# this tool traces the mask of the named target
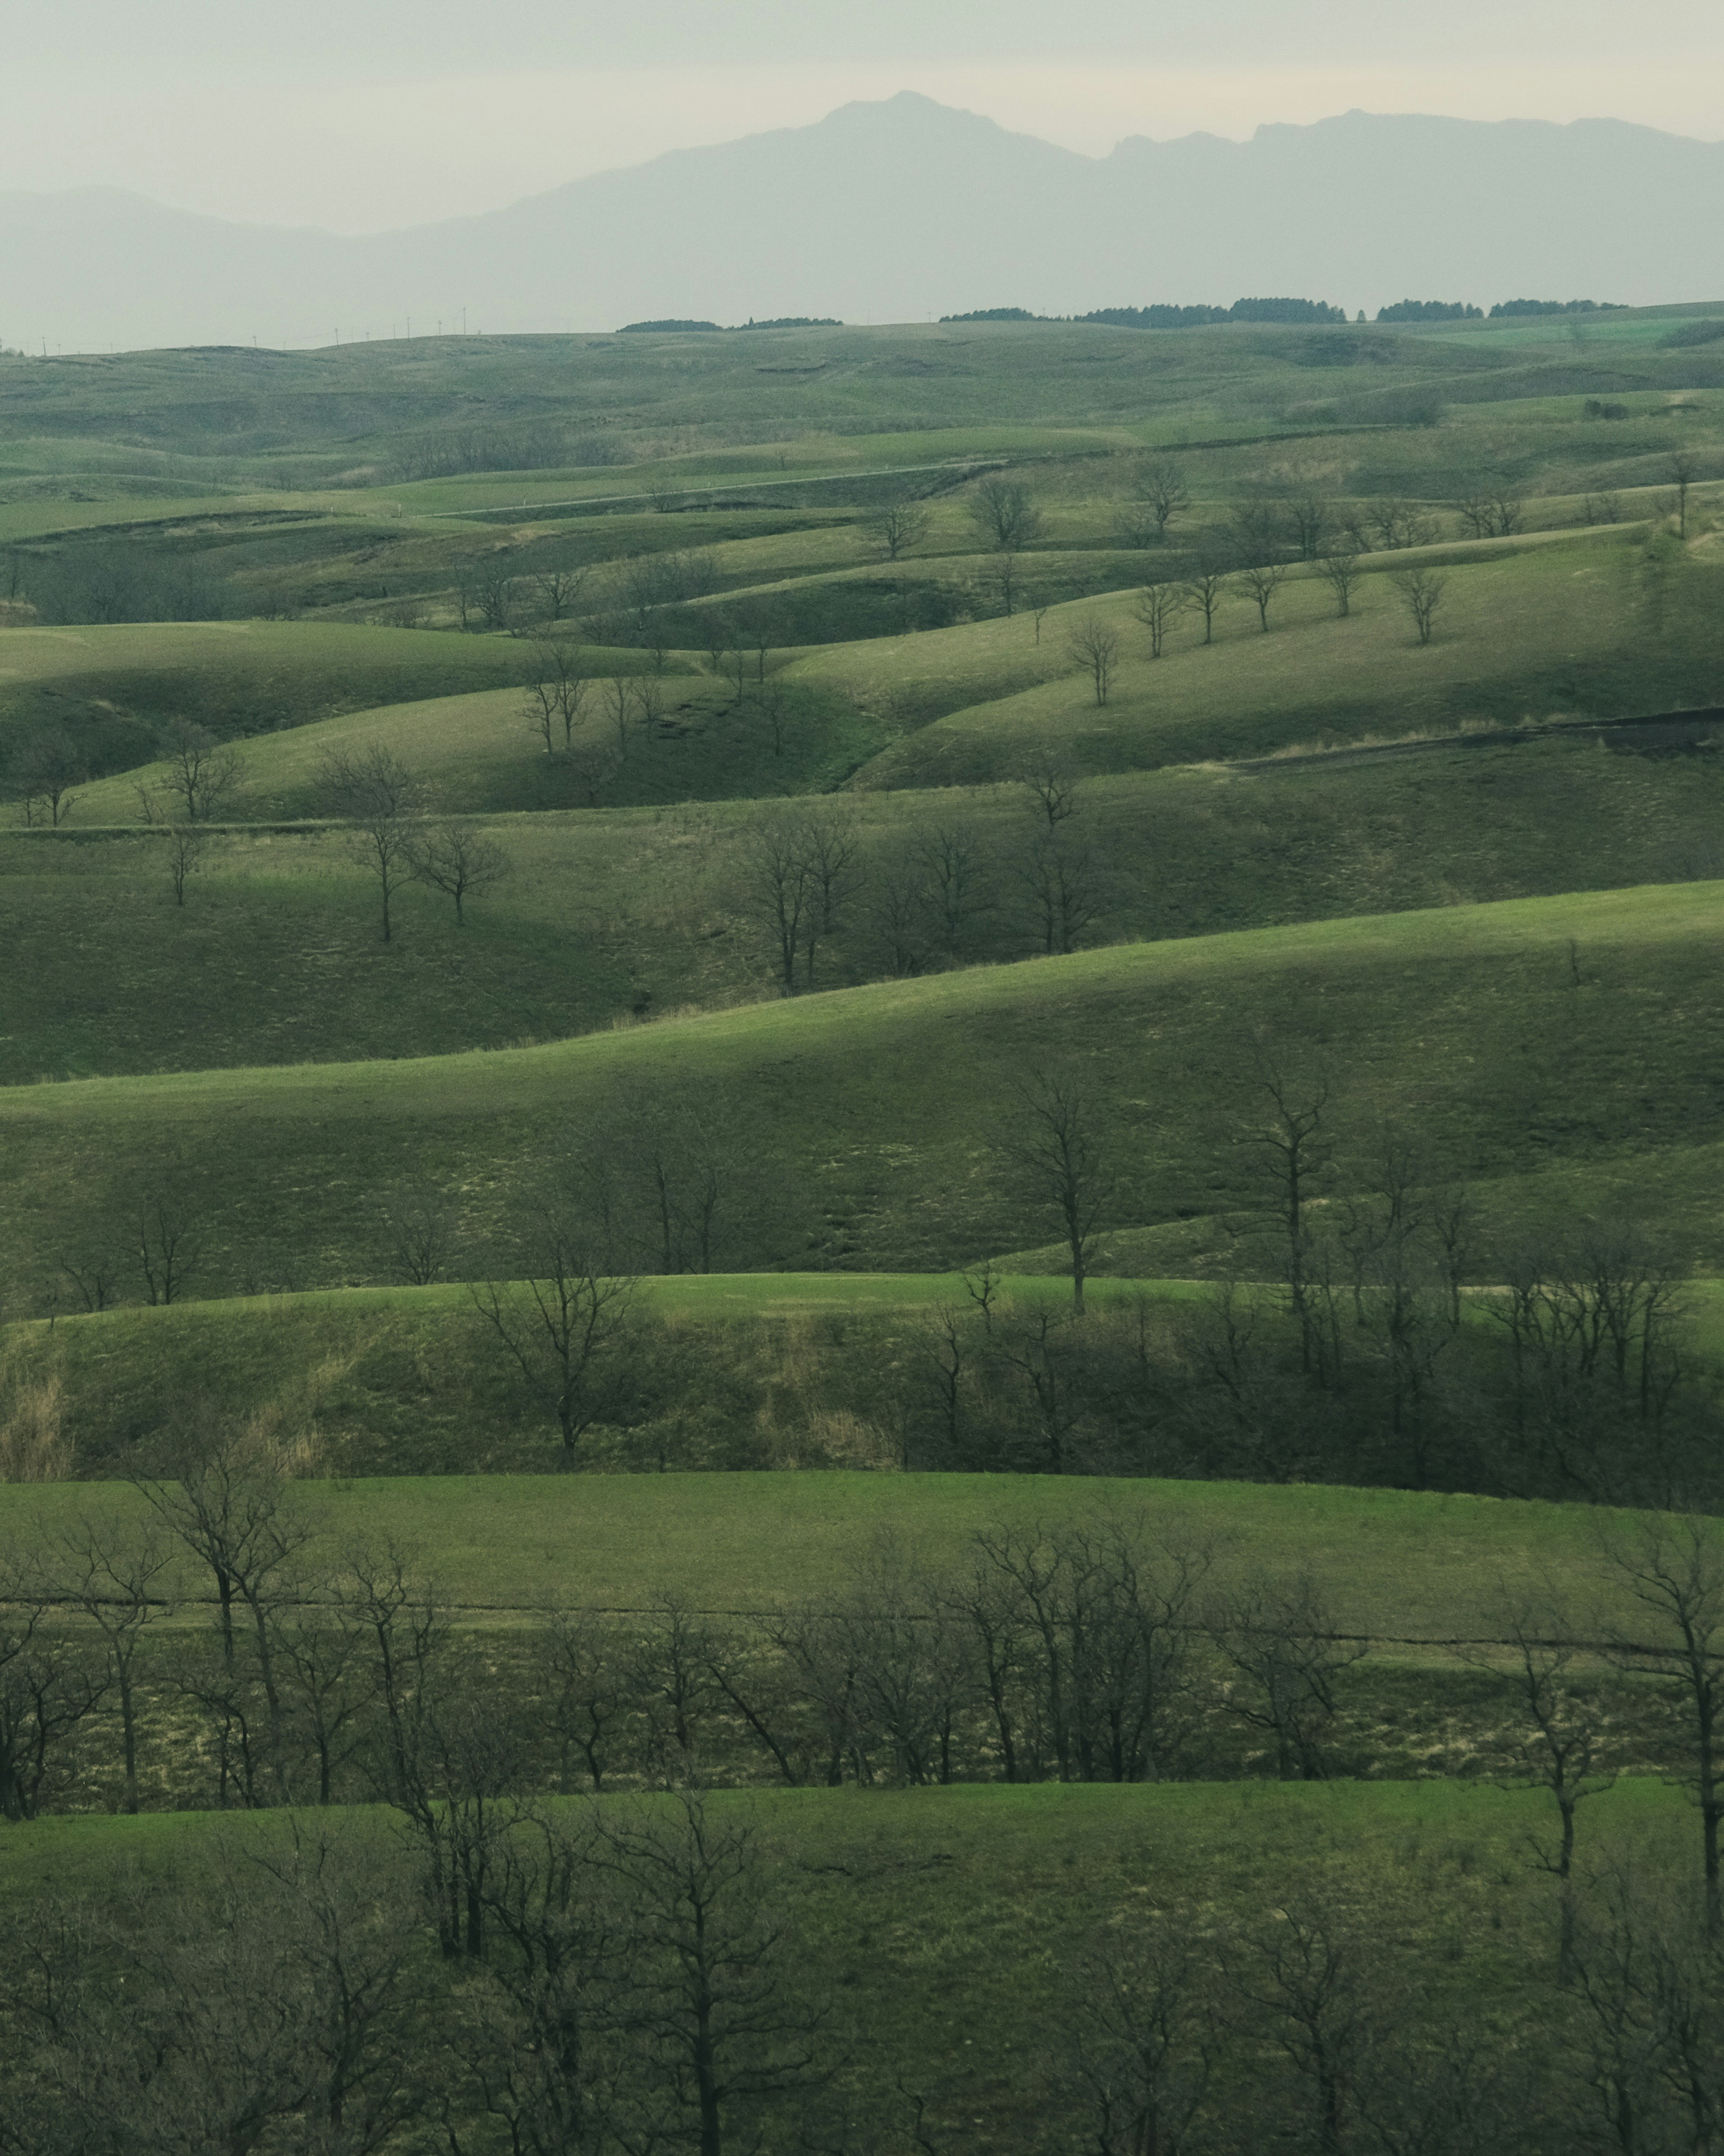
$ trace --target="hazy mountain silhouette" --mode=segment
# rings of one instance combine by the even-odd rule
[[[1638,303],[1706,298],[1724,285],[1711,236],[1724,221],[1724,148],[1614,121],[1487,123],[1353,112],[1309,126],[1268,126],[1244,144],[1201,134],[1165,143],[1134,137],[1092,160],[908,93],[882,102],[846,105],[815,125],[664,156],[639,167],[591,177],[483,216],[358,239],[192,216],[114,189],[0,194],[0,341],[83,349],[216,342],[302,343],[455,325],[494,331],[611,328],[637,317],[833,315],[854,321],[899,320],[998,304],[1059,312],[1156,300],[1228,302],[1244,294],[1299,294],[1358,309],[1397,298],[1591,297]]]

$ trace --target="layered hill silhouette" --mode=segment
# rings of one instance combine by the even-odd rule
[[[612,329],[636,318],[834,316],[853,321],[902,320],[1001,304],[1054,313],[1157,300],[1229,302],[1244,294],[1298,294],[1365,309],[1406,295],[1475,300],[1587,296],[1635,305],[1703,297],[1719,280],[1710,234],[1724,220],[1724,148],[1611,120],[1487,122],[1352,112],[1310,126],[1266,126],[1244,143],[1200,134],[1164,143],[1130,137],[1104,158],[1088,158],[910,94],[843,107],[822,121],[585,178],[487,215],[363,238],[225,223],[108,189],[0,195],[0,342],[76,351],[207,343],[299,345],[459,326],[491,332]]]

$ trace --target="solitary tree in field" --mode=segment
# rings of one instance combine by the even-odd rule
[[[931,513],[925,506],[908,495],[900,495],[884,503],[863,520],[861,528],[891,562],[921,544],[926,536],[931,522]]]
[[[162,731],[159,749],[165,768],[162,783],[166,791],[177,798],[186,822],[207,822],[218,819],[239,785],[240,767],[238,752],[231,744],[223,744],[204,727],[184,720],[174,720]]]
[[[1014,552],[1033,545],[1042,531],[1043,519],[1026,483],[995,474],[982,480],[968,504],[968,515],[983,545],[996,551]]]
[[[1422,646],[1429,644],[1432,638],[1434,619],[1446,589],[1446,579],[1433,569],[1419,568],[1398,572],[1392,580],[1414,624],[1418,643]]]
[[[486,836],[479,824],[469,819],[447,818],[414,834],[411,848],[411,872],[415,880],[449,896],[454,902],[458,926],[464,926],[464,902],[478,892],[493,887],[511,873],[511,861],[505,850]]]
[[[152,1306],[166,1306],[183,1298],[203,1255],[203,1236],[192,1207],[170,1190],[160,1189],[147,1194],[138,1204],[134,1224],[134,1243],[148,1303]]]
[[[1093,614],[1085,617],[1071,634],[1067,648],[1075,663],[1090,676],[1096,705],[1106,705],[1118,661],[1121,641],[1118,631],[1103,617]]]
[[[188,878],[199,868],[208,837],[208,830],[189,823],[177,822],[169,825],[167,831],[168,866],[176,906],[183,907]]]
[[[525,1257],[532,1276],[524,1281],[477,1283],[470,1291],[475,1309],[518,1368],[536,1401],[553,1417],[561,1435],[563,1466],[575,1466],[582,1439],[602,1417],[611,1397],[636,1286],[634,1279],[606,1271],[580,1225],[555,1209],[542,1214],[527,1238]]]
[[[319,771],[319,790],[331,813],[350,824],[352,854],[376,878],[379,896],[382,941],[393,940],[392,901],[400,885],[413,875],[417,838],[416,817],[420,793],[418,777],[393,750],[380,742],[360,750],[334,749],[326,755]]]
[[[1017,1087],[1017,1108],[1008,1142],[1019,1169],[1037,1195],[1055,1210],[1070,1256],[1075,1314],[1083,1314],[1085,1286],[1098,1234],[1114,1203],[1116,1188],[1107,1122],[1102,1104],[1085,1080],[1075,1072],[1037,1070]]]
[[[1191,491],[1176,460],[1167,456],[1149,459],[1139,467],[1134,479],[1137,501],[1147,509],[1153,522],[1157,542],[1165,541],[1168,523],[1191,506]]]
[[[1167,583],[1154,583],[1145,587],[1137,595],[1133,605],[1136,616],[1149,633],[1152,659],[1158,659],[1162,655],[1167,632],[1188,603],[1182,589]]]

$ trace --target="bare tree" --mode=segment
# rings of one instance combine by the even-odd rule
[[[1306,1215],[1312,1184],[1327,1166],[1330,1149],[1323,1123],[1329,1091],[1326,1078],[1320,1076],[1309,1089],[1302,1090],[1279,1067],[1271,1064],[1260,1069],[1260,1085],[1268,1111],[1247,1140],[1262,1149],[1275,1189],[1277,1207],[1285,1238],[1285,1273],[1290,1312],[1301,1330],[1302,1365],[1308,1373],[1318,1359],[1317,1327],[1311,1279],[1311,1235]]]
[[[1248,567],[1239,572],[1239,583],[1256,605],[1259,612],[1261,632],[1267,634],[1269,628],[1268,613],[1270,606],[1285,580],[1286,570],[1280,564],[1260,564]]]
[[[538,645],[539,673],[527,690],[526,707],[530,724],[542,739],[546,756],[571,754],[575,731],[582,716],[589,687],[580,646],[560,640]]]
[[[436,1283],[447,1276],[459,1237],[459,1213],[448,1193],[429,1178],[417,1178],[398,1188],[385,1197],[382,1209],[393,1276],[408,1285],[423,1286]]]
[[[1065,758],[1052,754],[1040,757],[1030,764],[1021,782],[1029,793],[1032,814],[1050,834],[1062,824],[1077,814],[1081,803],[1081,783]]]
[[[580,598],[589,576],[586,567],[566,564],[553,566],[532,576],[529,583],[540,619],[557,622],[577,613]]]
[[[1258,1582],[1233,1596],[1212,1629],[1218,1647],[1240,1681],[1228,1689],[1225,1703],[1229,1712],[1271,1740],[1281,1781],[1326,1779],[1329,1769],[1326,1744],[1337,1712],[1336,1680],[1367,1652],[1365,1642],[1337,1637],[1336,1621],[1310,1577],[1302,1575],[1291,1582]]]
[[[1301,560],[1309,562],[1319,559],[1325,551],[1324,542],[1335,519],[1335,505],[1317,479],[1309,472],[1292,471],[1283,475],[1275,489],[1295,549]]]
[[[1419,644],[1423,647],[1431,641],[1434,620],[1446,589],[1447,579],[1433,569],[1420,568],[1398,572],[1391,580],[1413,620]]]
[[[1119,659],[1121,639],[1118,631],[1103,617],[1091,613],[1075,627],[1068,640],[1068,649],[1073,662],[1090,676],[1095,704],[1105,706]]]
[[[967,513],[984,547],[1002,552],[1018,552],[1034,544],[1041,534],[1043,520],[1028,485],[1023,481],[993,474],[980,481],[967,506]]]
[[[374,742],[360,750],[334,748],[326,752],[319,768],[318,788],[332,814],[349,824],[353,855],[376,879],[380,906],[381,939],[388,943],[393,936],[392,902],[397,890],[413,875],[420,786],[417,775],[394,751],[382,742]]]
[[[895,562],[921,543],[928,533],[931,521],[931,513],[924,505],[907,495],[890,499],[862,520],[861,529],[880,548],[888,561]]]
[[[822,801],[810,803],[798,819],[801,842],[808,866],[808,890],[813,902],[805,917],[803,937],[806,987],[813,987],[817,947],[839,931],[845,909],[860,887],[862,875],[854,816],[849,811]]]
[[[103,1638],[121,1717],[123,1761],[121,1810],[131,1815],[139,1810],[138,1733],[136,1659],[144,1629],[169,1608],[164,1591],[172,1554],[170,1544],[146,1527],[141,1532],[111,1519],[98,1522],[85,1517],[59,1537],[62,1575],[56,1585],[66,1599],[98,1628]]]
[[[188,879],[201,865],[209,835],[207,829],[190,823],[175,822],[167,827],[167,860],[176,906],[183,906]]]
[[[1008,618],[1013,617],[1020,586],[1020,563],[1017,552],[1009,548],[1000,551],[987,572],[987,581],[993,591],[1002,613]]]
[[[30,737],[17,749],[4,768],[5,791],[23,807],[26,826],[33,824],[38,813],[47,813],[50,828],[56,828],[75,801],[75,789],[89,776],[84,757],[64,726],[49,726]]]
[[[1189,603],[1183,588],[1163,583],[1153,583],[1142,588],[1133,603],[1136,617],[1149,632],[1152,660],[1162,656],[1167,630]]]
[[[1026,855],[1017,865],[1017,873],[1030,901],[1045,955],[1069,955],[1076,948],[1078,937],[1095,921],[1101,908],[1093,860],[1087,847],[1057,829],[1037,831]]]
[[[652,1813],[617,1813],[600,1820],[596,1860],[615,1881],[633,1942],[631,1984],[618,2016],[646,2054],[654,2083],[667,2102],[671,2137],[698,2144],[701,2156],[722,2156],[736,2110],[766,2097],[816,2089],[837,2061],[813,1965],[792,1928],[775,1866],[756,1828],[745,1820],[721,1823],[696,1792],[686,1791]]]
[[[627,1336],[636,1286],[635,1280],[605,1270],[589,1247],[590,1237],[560,1213],[546,1211],[535,1224],[527,1238],[525,1255],[532,1276],[522,1281],[476,1283],[469,1290],[475,1307],[516,1365],[537,1404],[552,1413],[560,1432],[564,1467],[576,1466],[582,1440],[612,1404],[619,1351]]]
[[[182,1199],[165,1188],[147,1193],[139,1202],[134,1222],[134,1240],[149,1306],[164,1306],[182,1299],[203,1258],[203,1237],[196,1214]]]
[[[37,1566],[23,1563],[13,1551],[0,1548],[0,1820],[15,1822],[35,1818],[62,1781],[61,1748],[95,1709],[105,1688],[106,1676],[64,1628],[52,1623],[53,1600]]]
[[[1499,478],[1488,478],[1470,487],[1456,503],[1460,517],[1470,536],[1477,538],[1511,536],[1521,531],[1524,517],[1524,497],[1506,481]]]
[[[1320,559],[1319,573],[1334,598],[1337,619],[1350,616],[1352,595],[1361,580],[1358,554],[1354,552],[1342,549],[1328,552]]]
[[[1669,454],[1665,467],[1676,491],[1679,537],[1686,542],[1689,493],[1698,475],[1699,463],[1695,453],[1685,448],[1679,448]]]
[[[1218,2046],[1214,2003],[1188,1928],[1151,1909],[1134,1917],[1120,1940],[1070,1972],[1065,1991],[1072,2023],[1073,2078],[1092,2130],[1090,2146],[1100,2156],[1180,2156],[1191,2146],[1216,2062]]]
[[[1154,521],[1158,542],[1164,542],[1168,524],[1191,506],[1193,496],[1178,463],[1169,457],[1152,458],[1139,466],[1134,480],[1137,496],[1149,508]]]
[[[177,718],[163,729],[158,746],[163,767],[162,788],[179,801],[186,822],[207,822],[218,819],[240,784],[241,767],[238,751],[230,744],[223,744],[205,728],[188,721]]]
[[[1216,562],[1201,562],[1180,587],[1187,605],[1193,611],[1202,614],[1204,623],[1203,643],[1208,645],[1213,643],[1213,622],[1215,611],[1232,587],[1228,572]]]
[[[913,842],[914,857],[925,878],[929,905],[940,939],[948,952],[955,957],[963,948],[978,918],[993,905],[993,886],[983,841],[974,825],[961,822],[944,821],[920,831]]]
[[[816,903],[810,864],[798,819],[782,808],[764,813],[748,827],[743,844],[746,903],[767,932],[772,944],[774,968],[783,994],[793,995],[798,990],[798,966],[807,924],[813,916]]]
[[[413,879],[442,891],[454,901],[458,927],[464,925],[464,902],[475,894],[491,888],[511,874],[511,859],[504,849],[485,835],[479,824],[468,819],[449,818],[420,829],[413,834],[409,850]]]
[[[1310,2144],[1321,2156],[1342,2156],[1352,2143],[1351,2112],[1354,2087],[1373,2046],[1370,2010],[1375,1989],[1357,1946],[1329,1912],[1282,1909],[1257,1943],[1255,1981],[1246,1979],[1247,1994],[1265,2015],[1272,2039],[1307,2085],[1315,2113]]]
[[[1687,1715],[1689,1764],[1685,1776],[1701,1819],[1706,1928],[1716,1939],[1724,1930],[1724,1884],[1721,1884],[1721,1823],[1724,1823],[1724,1547],[1716,1522],[1706,1517],[1653,1516],[1627,1537],[1606,1539],[1605,1553],[1615,1578],[1650,1628],[1651,1637],[1619,1632],[1614,1646],[1619,1663],[1660,1679]]]
[[[1084,1312],[1085,1286],[1101,1227],[1116,1203],[1117,1183],[1106,1112],[1090,1083],[1075,1071],[1038,1070],[1016,1087],[1017,1111],[1008,1142],[1013,1159],[1038,1197],[1055,1211],[1070,1257],[1075,1313]]]
[[[626,760],[638,703],[635,681],[630,677],[613,675],[603,684],[605,709],[613,729],[615,752],[618,762]]]

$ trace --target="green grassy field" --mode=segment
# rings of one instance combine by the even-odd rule
[[[379,1188],[421,1172],[459,1194],[476,1246],[492,1244],[583,1130],[597,1142],[628,1104],[695,1102],[715,1088],[748,1105],[749,1141],[777,1158],[770,1209],[751,1199],[731,1229],[733,1267],[936,1268],[1027,1244],[1025,1200],[998,1151],[1015,1075],[1053,1054],[1086,1072],[1119,1117],[1120,1227],[1210,1214],[1253,1203],[1253,1170],[1235,1136],[1256,1110],[1252,1039],[1268,1041],[1290,1070],[1331,1074],[1331,1127],[1361,1143],[1376,1116],[1414,1117],[1431,1147],[1487,1195],[1495,1179],[1560,1167],[1675,1225],[1701,1261],[1719,1248],[1717,1208],[1687,1156],[1715,1142],[1711,1077],[1724,1015],[1705,985],[1719,901],[1716,886],[1698,883],[1336,921],[1153,943],[796,998],[498,1053],[18,1086],[0,1092],[13,1290],[44,1285],[70,1207],[89,1222],[125,1217],[141,1189],[168,1178],[206,1224],[213,1269],[227,1275],[238,1250],[271,1240],[308,1286],[376,1277]]]
[[[672,1596],[702,1610],[754,1611],[822,1593],[883,1533],[895,1536],[936,1577],[961,1574],[977,1529],[1113,1517],[1145,1522],[1153,1533],[1215,1550],[1218,1579],[1311,1573],[1343,1630],[1392,1649],[1498,1639],[1501,1602],[1560,1579],[1601,1630],[1629,1614],[1599,1553],[1603,1538],[1632,1517],[1576,1507],[1393,1491],[1003,1476],[839,1473],[423,1476],[295,1484],[293,1492],[330,1550],[393,1539],[453,1604],[500,1618],[554,1606],[643,1611]],[[127,1485],[0,1486],[0,1533],[31,1540],[88,1514],[141,1517],[143,1502]],[[202,1594],[188,1561],[179,1575],[180,1591]]]

